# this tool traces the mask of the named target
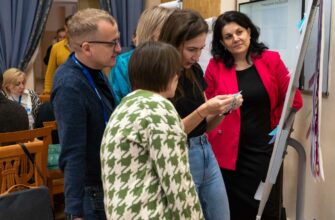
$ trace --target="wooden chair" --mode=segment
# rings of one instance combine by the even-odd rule
[[[31,142],[36,140],[36,138],[42,138],[45,148],[46,146],[46,152],[48,146],[51,142],[51,135],[52,127],[43,127],[45,128],[40,128],[29,130],[18,131],[14,132],[10,132],[0,133],[0,146],[1,146],[7,143],[18,143]]]
[[[26,173],[22,173],[20,167],[26,165],[26,161],[21,159],[27,157],[19,144],[14,145],[9,145],[0,147],[0,194],[6,193],[11,187],[15,185],[22,184],[26,186],[39,186],[43,184],[43,180],[39,174],[36,167],[34,169],[30,169],[34,166],[30,166],[30,167],[28,172],[32,171],[32,175],[28,180],[26,177]],[[26,146],[29,151],[34,157],[35,164],[39,167],[41,171],[43,176],[46,177],[46,160],[45,147],[43,141],[36,141],[34,142],[26,143]]]
[[[53,199],[53,196],[57,194],[64,193],[64,177],[63,172],[59,169],[55,169],[51,170],[48,170],[47,173],[47,179],[48,187],[50,191],[51,196]],[[54,130],[57,130],[57,125],[56,121],[46,121],[48,122],[43,122],[43,126],[46,127],[51,127],[53,131]]]
[[[40,168],[46,177],[47,175],[48,146],[51,142],[51,135],[52,127],[46,127],[37,129],[12,132],[0,133],[0,150],[0,157],[2,158],[5,156],[11,155],[14,153],[8,154],[3,151],[8,149],[7,145],[15,144],[20,143],[26,143],[34,146],[37,144],[41,148],[40,152],[37,156],[38,160],[42,160]],[[33,166],[19,146],[20,150],[14,152],[22,152],[16,159],[11,161],[12,167],[4,159],[3,164],[8,164],[2,167],[11,170],[15,169],[19,167],[19,171],[17,172],[21,175],[15,177],[16,174],[13,174],[13,171],[2,171],[11,176],[14,176],[14,182],[9,182],[13,180],[13,177],[8,178],[6,180],[6,184],[7,186],[17,182],[18,181],[23,182],[27,182],[31,180],[33,175],[36,175],[32,168]],[[36,178],[38,185],[39,183],[39,177]],[[41,137],[41,140],[36,139]],[[36,146],[32,149],[35,150]],[[16,147],[12,149],[17,149]]]
[[[39,98],[42,103],[49,102],[50,102],[50,95],[41,94],[40,96],[39,94]]]

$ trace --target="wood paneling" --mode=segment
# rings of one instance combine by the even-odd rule
[[[193,9],[199,11],[204,18],[207,18],[220,15],[221,4],[221,0],[183,0],[183,7],[184,9],[188,8]]]
[[[78,0],[77,7],[78,5],[78,10],[89,8],[98,8],[99,10],[100,6],[99,1],[97,0]]]
[[[159,0],[144,0],[145,8],[146,9],[160,4],[162,2]]]

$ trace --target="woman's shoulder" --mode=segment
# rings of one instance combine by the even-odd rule
[[[224,67],[225,67],[224,62],[225,61],[221,58],[219,59],[213,58],[212,57],[209,61],[208,67],[209,66],[211,68],[218,68],[219,66]]]
[[[158,94],[150,91],[144,90],[135,90],[122,99],[121,103],[118,107],[117,112],[124,114],[131,115],[135,114],[136,115],[140,115],[141,121],[153,121],[158,120],[166,115],[172,116],[177,114],[172,104],[169,100]]]
[[[222,72],[227,72],[231,71],[231,68],[227,68],[224,63],[223,59],[217,59],[214,58],[210,59],[210,60],[206,70],[205,75],[217,75],[217,74],[221,75]]]
[[[150,110],[152,106],[150,105],[154,104],[155,105],[161,102],[163,102],[168,101],[168,100],[157,94],[151,91],[138,89],[130,93],[123,99],[121,104],[122,104],[127,108],[128,108],[133,105],[134,106],[136,106],[140,108],[146,109],[146,108]],[[156,108],[156,106],[153,107]]]
[[[264,50],[260,56],[261,59],[265,59],[266,60],[271,61],[280,59],[280,55],[279,52],[270,50],[265,50],[265,52]]]

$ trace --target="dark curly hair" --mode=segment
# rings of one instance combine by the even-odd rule
[[[224,65],[228,68],[231,68],[234,64],[234,58],[232,54],[227,50],[224,47],[221,43],[222,39],[222,28],[229,23],[233,22],[237,24],[246,29],[250,29],[251,36],[249,49],[247,53],[248,58],[250,54],[258,56],[265,50],[268,49],[263,42],[258,42],[259,34],[260,36],[259,28],[253,24],[249,17],[243,13],[236,11],[227,11],[218,17],[214,25],[213,32],[213,37],[211,53],[216,60],[223,60]]]

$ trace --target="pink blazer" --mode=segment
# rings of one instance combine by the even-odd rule
[[[270,99],[271,112],[270,113],[271,127],[275,128],[279,122],[285,98],[286,93],[290,78],[289,73],[278,53],[273,51],[264,51],[260,57],[252,57],[252,60],[265,87]],[[235,170],[238,152],[240,128],[241,124],[240,117],[240,108],[225,117],[220,125],[212,131],[207,134],[220,167],[228,169]],[[217,61],[212,58],[209,63],[206,70],[205,77],[208,86],[205,92],[208,99],[220,94],[232,94],[238,92],[238,86],[235,69],[234,67],[229,69],[225,67],[222,61]],[[300,93],[297,89],[294,100],[293,107],[299,110],[302,106],[302,98]]]

